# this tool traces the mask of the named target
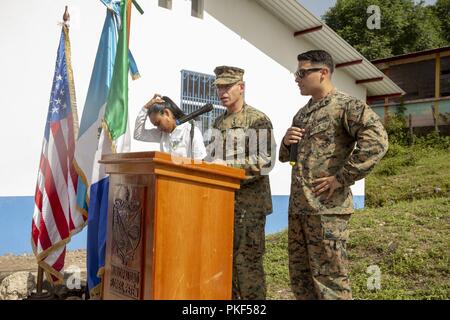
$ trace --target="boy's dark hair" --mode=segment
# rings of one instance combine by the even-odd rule
[[[166,96],[161,97],[164,101],[164,103],[160,103],[154,105],[148,109],[147,114],[149,116],[153,113],[154,113],[158,112],[162,114],[164,110],[165,109],[169,109],[172,113],[174,115],[175,119],[179,119],[186,115],[184,113],[169,97]]]
[[[300,54],[297,56],[297,60],[300,61],[309,61],[313,64],[322,64],[328,67],[331,73],[335,72],[334,71],[334,64],[332,56],[327,52],[323,50],[312,50]]]

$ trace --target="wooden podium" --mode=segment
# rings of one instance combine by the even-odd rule
[[[233,239],[234,191],[240,187],[240,182],[244,177],[244,170],[202,162],[195,162],[185,158],[172,158],[170,154],[158,152],[140,152],[105,155],[100,162],[105,165],[105,170],[110,176],[105,272],[103,279],[103,299],[231,299]]]

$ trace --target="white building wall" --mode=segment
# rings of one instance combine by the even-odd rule
[[[302,40],[293,37],[293,32],[251,0],[205,0],[204,19],[190,17],[190,1],[174,0],[172,11],[157,6],[158,0],[139,1],[146,13],[142,16],[135,10],[133,11],[130,46],[143,78],[129,83],[129,112],[131,129],[134,130],[134,120],[142,105],[156,92],[169,96],[178,102],[180,95],[180,70],[185,69],[211,74],[216,65],[234,65],[245,69],[246,93],[247,103],[265,112],[272,120],[278,146],[297,109],[307,102],[308,98],[300,95],[293,76],[297,63],[296,54],[316,47]],[[71,30],[72,60],[78,104],[78,113],[81,117],[96,51],[105,15],[105,8],[99,1],[75,0],[38,0],[32,1],[12,1],[5,4],[0,12],[0,32],[2,43],[0,54],[0,82],[2,90],[0,97],[0,126],[4,156],[0,158],[0,196],[33,195],[34,191],[57,48],[61,29],[55,24],[61,20],[65,4],[69,5],[73,25]],[[290,175],[290,165],[277,163],[271,174],[272,191],[274,195],[289,195]],[[336,70],[334,81],[339,89],[365,100],[365,87],[355,85],[354,80],[341,70]],[[158,149],[157,145],[132,141],[132,151]],[[363,183],[359,183],[354,189],[354,194],[363,194]]]

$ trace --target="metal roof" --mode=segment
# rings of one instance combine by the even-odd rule
[[[402,94],[406,93],[381,71],[322,21],[315,16],[299,3],[295,0],[254,0],[292,30],[293,38],[295,32],[322,26],[320,30],[303,34],[292,40],[297,41],[306,40],[318,48],[325,50],[331,54],[336,65],[357,60],[362,60],[362,63],[346,66],[339,69],[344,71],[357,80],[371,79],[376,78],[383,77],[383,81],[369,82],[360,84],[367,88],[367,96],[381,96],[401,93]]]
[[[378,64],[387,63],[395,61],[410,59],[410,58],[425,57],[430,55],[434,55],[438,53],[445,53],[446,56],[450,54],[450,46],[444,46],[446,47],[442,47],[436,48],[420,51],[404,54],[399,55],[386,58],[382,58],[370,61],[374,64]]]

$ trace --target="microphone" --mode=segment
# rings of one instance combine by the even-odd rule
[[[291,166],[295,166],[297,162],[298,148],[298,142],[294,144],[291,144],[290,147],[290,164]]]
[[[199,109],[181,118],[176,120],[176,125],[180,125],[193,119],[205,113],[212,111],[214,107],[213,106],[210,102]]]

